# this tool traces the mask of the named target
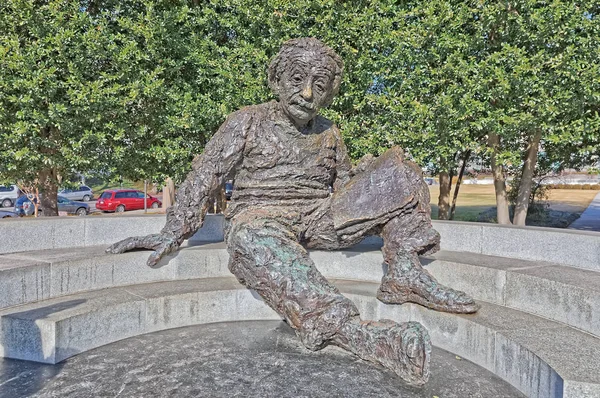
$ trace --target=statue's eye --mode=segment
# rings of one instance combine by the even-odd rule
[[[293,81],[293,82],[297,83],[301,83],[303,80],[301,76],[297,75],[295,77],[294,75],[292,79]]]

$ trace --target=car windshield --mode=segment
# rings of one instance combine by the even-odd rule
[[[100,199],[107,199],[111,198],[112,194],[111,192],[103,192],[101,196],[100,195]]]

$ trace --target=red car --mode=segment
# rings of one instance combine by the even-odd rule
[[[107,212],[109,211],[122,212],[126,210],[133,210],[144,209],[144,193],[140,191],[131,189],[121,189],[117,190],[107,190],[102,193],[96,204],[96,209]],[[158,208],[162,206],[161,201],[151,195],[147,195],[146,199],[147,208]]]

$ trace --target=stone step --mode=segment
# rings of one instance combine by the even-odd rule
[[[264,304],[256,294],[240,285],[232,277],[163,282],[85,292],[10,308],[0,311],[0,356],[49,363],[56,363],[74,355],[111,342],[151,332],[178,327],[208,323],[247,320],[279,320],[278,315]],[[379,284],[358,281],[334,280],[339,289],[356,303],[364,319],[392,319],[399,322],[414,320],[421,322],[428,328],[434,344],[497,374],[530,397],[600,397],[600,339],[560,323],[493,304],[483,303],[480,311],[474,315],[455,315],[436,312],[414,305],[390,306],[377,301],[374,295]]]
[[[442,251],[422,260],[426,267],[441,283],[466,292],[477,299],[504,306],[558,321],[600,337],[600,272],[543,262],[512,259],[501,257],[446,251]]]
[[[154,282],[230,276],[225,246],[223,242],[185,247],[167,258],[161,268],[149,269],[145,264],[149,251],[130,252],[115,256],[104,253],[105,246],[82,247],[67,249],[57,249],[0,255],[0,293],[0,309],[80,292]],[[593,271],[538,261],[521,260],[463,252],[442,251],[432,256],[422,259],[428,269],[442,283],[467,292],[477,299],[552,319],[600,336],[600,273]],[[347,250],[330,252],[311,250],[310,255],[321,272],[328,278],[379,282],[385,270],[378,244],[363,244]]]
[[[165,265],[157,269],[151,269],[145,264],[150,251],[136,251],[115,255],[104,253],[107,245],[41,250],[0,255],[0,292],[7,292],[0,295],[0,309],[75,293],[122,286],[161,281],[230,276],[227,266],[228,256],[223,243],[193,246],[180,250],[164,260]]]

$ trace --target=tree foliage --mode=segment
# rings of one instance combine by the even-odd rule
[[[353,159],[368,153],[377,155],[393,145],[402,145],[414,160],[438,173],[451,173],[465,152],[485,157],[490,154],[488,136],[497,135],[500,143],[494,153],[500,166],[521,173],[527,146],[538,133],[544,156],[565,164],[581,165],[597,152],[599,139],[600,69],[600,8],[594,0],[577,2],[523,0],[486,2],[475,0],[392,1],[282,0],[252,1],[182,0],[4,0],[0,8],[0,178],[7,182],[19,179],[58,182],[71,172],[161,181],[168,175],[180,180],[189,167],[192,156],[200,151],[227,114],[241,107],[273,99],[266,85],[266,66],[283,41],[294,37],[315,36],[332,46],[345,60],[346,72],[339,96],[325,113],[341,127]]]

